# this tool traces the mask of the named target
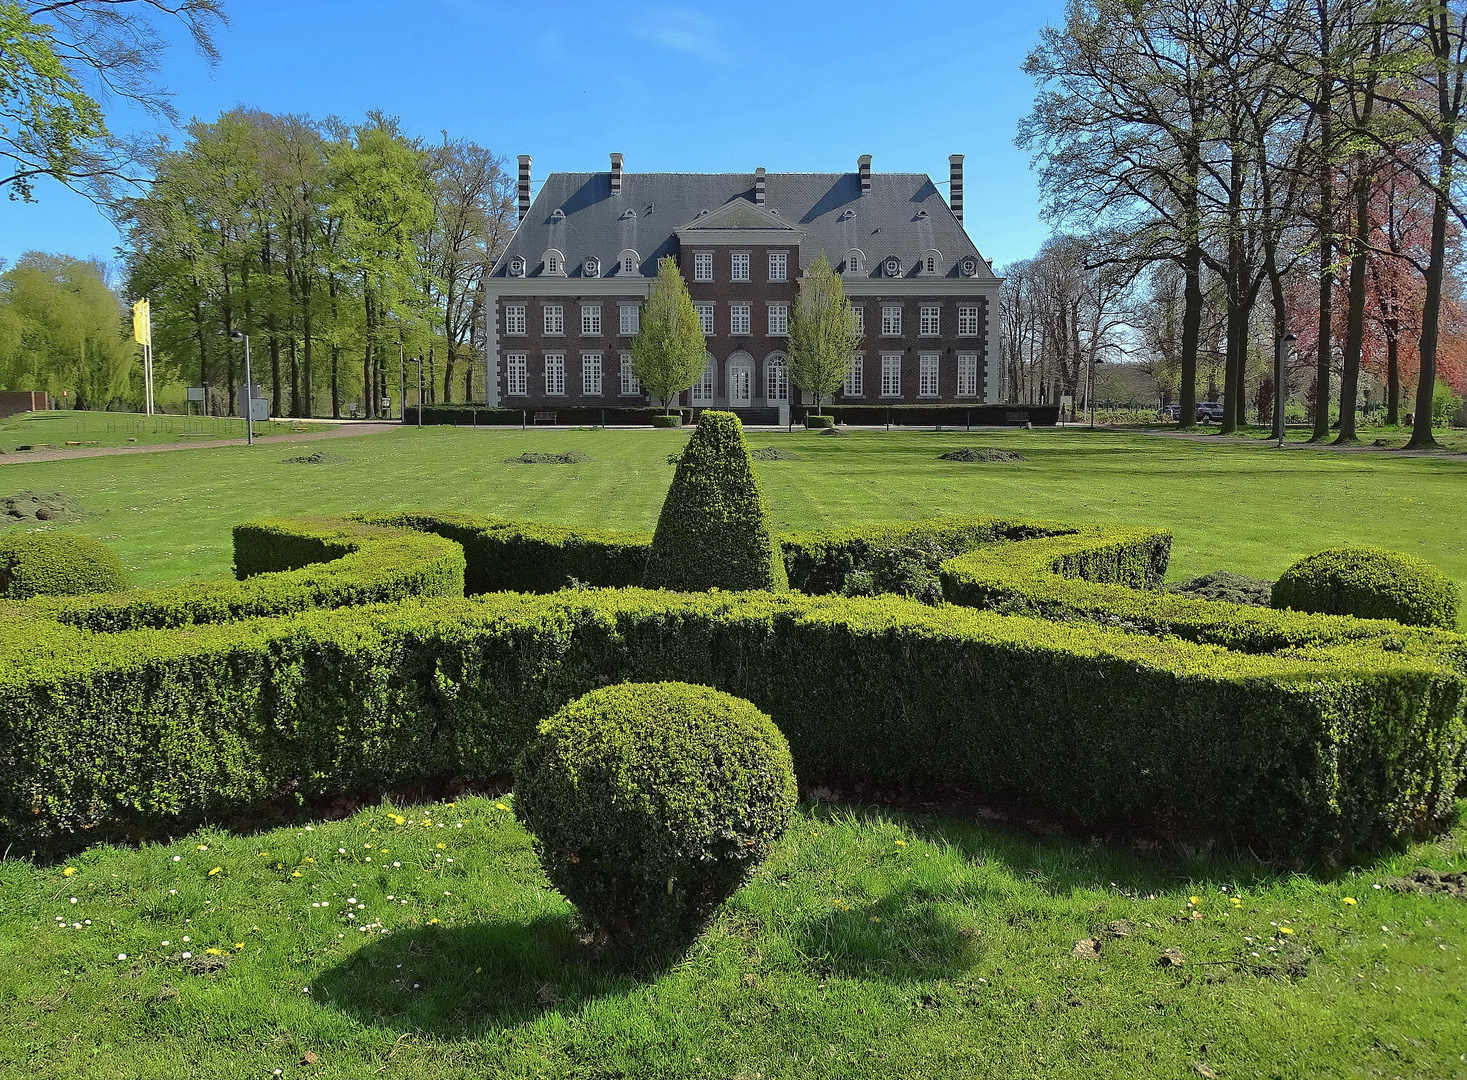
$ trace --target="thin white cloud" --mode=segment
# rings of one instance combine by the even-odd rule
[[[665,7],[649,12],[641,21],[634,33],[639,39],[669,51],[711,60],[720,57],[716,22],[702,13],[689,8]]]

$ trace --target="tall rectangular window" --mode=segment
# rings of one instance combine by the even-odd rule
[[[564,309],[562,305],[546,305],[543,310],[544,320],[544,333],[548,335],[564,335]]]
[[[857,335],[864,336],[865,332],[864,317],[864,306],[854,305],[851,307],[853,330]]]
[[[900,397],[901,391],[901,363],[902,357],[898,355],[883,355],[881,359],[881,397]]]
[[[958,307],[958,336],[977,336],[979,332],[979,308],[975,306],[964,306]]]
[[[779,402],[788,400],[788,372],[785,360],[782,355],[775,355],[766,362],[766,399],[770,402]]]
[[[731,258],[731,280],[738,282],[746,282],[750,280],[750,255],[746,252],[741,253],[732,253]]]
[[[958,354],[957,359],[957,388],[956,392],[958,396],[977,396],[977,354]]]
[[[696,302],[695,307],[698,314],[702,333],[707,336],[714,335],[714,312],[715,306],[714,302]]]
[[[620,333],[624,336],[634,336],[639,332],[640,324],[640,307],[636,305],[620,305]]]
[[[601,396],[603,380],[602,373],[602,357],[600,353],[583,353],[581,358],[582,376],[582,395],[587,396]]]
[[[527,356],[523,353],[508,353],[506,357],[506,396],[523,396],[528,394],[527,363]]]
[[[581,309],[581,335],[586,336],[600,336],[602,327],[601,312],[601,305],[583,305]]]
[[[768,307],[768,335],[773,336],[784,336],[788,334],[788,305],[784,303],[771,303]]]
[[[864,358],[862,354],[857,353],[851,359],[843,389],[843,396],[848,397],[859,397],[864,396],[863,385],[863,376]]]
[[[881,332],[883,336],[901,336],[901,307],[898,305],[882,306]]]
[[[700,252],[694,254],[694,280],[698,282],[711,282],[713,278],[713,254],[708,252]]]
[[[940,332],[940,305],[920,305],[920,313],[919,332],[920,336],[938,336]]]
[[[715,392],[715,376],[713,359],[709,358],[706,363],[701,379],[691,389],[691,402],[698,404],[705,405],[713,401]]]
[[[621,396],[637,396],[641,394],[640,382],[634,373],[631,353],[622,353],[620,359]]]
[[[788,257],[786,252],[769,252],[769,281],[774,282],[782,282],[787,280]]]
[[[565,357],[563,353],[550,353],[545,355],[545,393],[549,396],[565,396]]]
[[[735,302],[730,305],[730,335],[749,335],[751,331],[751,308],[748,302]]]
[[[505,335],[525,335],[527,331],[526,326],[526,305],[506,305],[505,310]]]
[[[919,387],[918,394],[922,397],[939,397],[939,364],[940,358],[938,354],[921,354],[919,358]]]

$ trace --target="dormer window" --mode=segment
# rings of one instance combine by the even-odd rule
[[[864,255],[859,249],[852,249],[847,254],[845,258],[845,272],[852,275],[861,274],[864,268]]]
[[[886,260],[885,267],[886,275],[892,278],[896,278],[900,276],[901,267],[900,260],[894,256]]]
[[[586,277],[594,278],[599,276],[600,272],[600,266],[599,259],[592,257],[585,260],[584,267],[584,273]]]
[[[562,208],[556,208],[551,214],[549,219],[553,222],[560,222],[564,220],[566,216]]]
[[[941,253],[934,250],[928,250],[923,257],[923,274],[926,276],[934,276],[938,274],[941,261]]]
[[[508,271],[510,276],[515,277],[523,277],[525,273],[525,260],[521,257],[517,256],[510,260]]]
[[[978,270],[978,262],[975,256],[966,256],[962,261],[960,265],[962,274],[966,277],[971,277],[975,276]]]
[[[544,271],[546,275],[565,276],[565,262],[563,254],[555,249],[548,249],[543,258]]]
[[[632,275],[636,273],[640,262],[640,258],[634,250],[626,249],[620,254],[619,258],[620,274],[625,275]]]

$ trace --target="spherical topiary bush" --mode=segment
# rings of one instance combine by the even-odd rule
[[[24,599],[39,595],[71,595],[87,593],[120,591],[127,588],[127,572],[118,556],[102,542],[87,536],[61,532],[40,531],[8,534],[0,538],[0,596],[12,599]]]
[[[1454,629],[1461,595],[1455,583],[1437,568],[1414,556],[1378,548],[1343,548],[1320,551],[1295,563],[1277,580],[1272,593],[1272,607],[1311,612],[1393,620],[1407,624]]]
[[[746,701],[706,687],[671,682],[621,685],[588,693],[543,722],[518,764],[514,808],[517,818],[534,834],[536,849],[549,880],[626,956],[686,945],[761,863],[785,829],[797,796],[789,745],[768,716]]]

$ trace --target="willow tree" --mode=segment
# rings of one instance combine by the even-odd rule
[[[846,380],[860,336],[855,330],[850,304],[844,295],[841,280],[822,253],[801,279],[789,327],[788,368],[791,380],[803,391],[814,396],[817,416],[824,397],[835,392]]]
[[[692,387],[704,370],[706,359],[706,344],[700,321],[675,260],[669,255],[659,260],[657,277],[641,315],[639,331],[631,343],[633,373],[650,394],[661,401],[665,413],[669,412],[672,400],[680,393]]]

